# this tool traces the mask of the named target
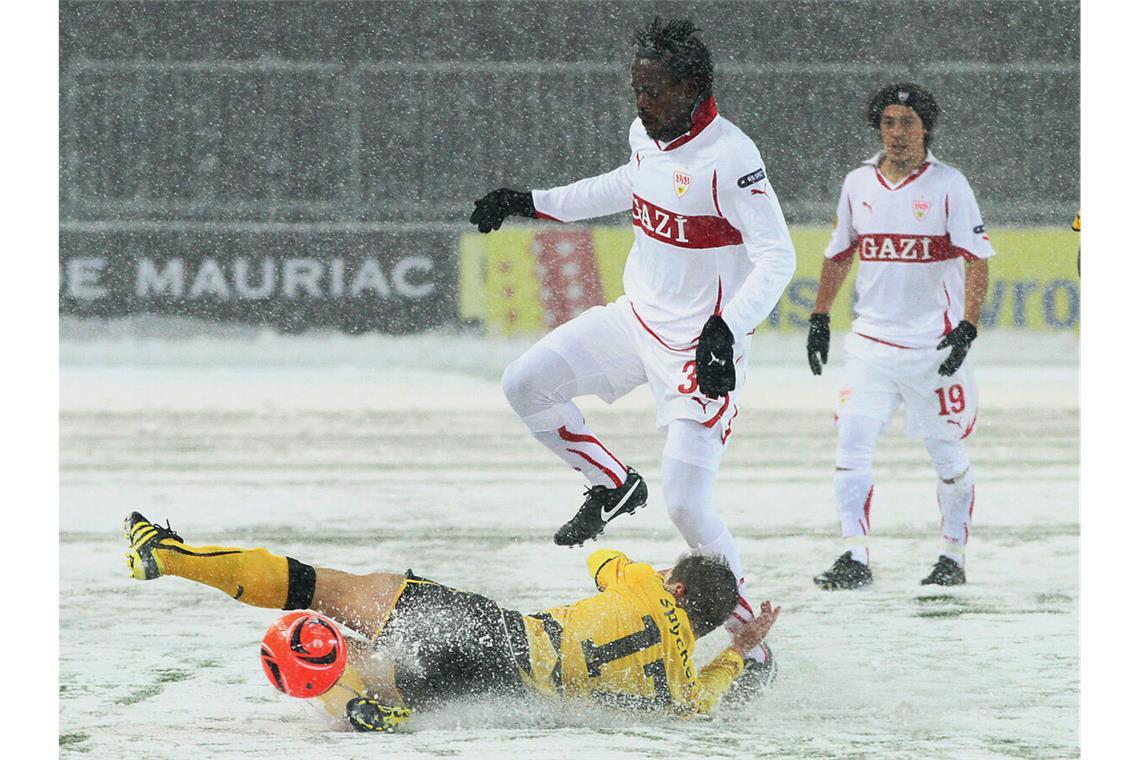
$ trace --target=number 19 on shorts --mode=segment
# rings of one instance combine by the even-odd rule
[[[966,403],[965,393],[962,384],[955,384],[945,388],[939,388],[934,391],[938,398],[940,407],[939,416],[948,416],[951,414],[959,414],[965,409]]]

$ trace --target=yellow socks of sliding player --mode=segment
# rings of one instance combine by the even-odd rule
[[[165,541],[154,548],[162,567],[163,574],[180,577],[219,589],[236,600],[257,607],[284,609],[307,609],[311,603],[315,586],[315,569],[292,558],[273,554],[262,548],[252,549],[212,546],[194,547],[179,542]]]

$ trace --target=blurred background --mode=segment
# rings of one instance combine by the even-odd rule
[[[629,159],[626,132],[634,113],[628,85],[629,34],[655,14],[688,16],[700,26],[716,63],[715,93],[722,111],[757,142],[796,238],[802,269],[771,325],[801,330],[814,293],[819,257],[843,176],[877,149],[877,135],[861,118],[868,92],[889,81],[916,80],[934,92],[943,110],[932,151],[969,177],[1007,267],[996,271],[987,325],[1069,330],[1078,324],[1077,238],[1068,228],[1079,205],[1079,3],[893,0],[838,2],[73,2],[60,2],[60,310],[62,316],[185,315],[299,331],[312,327],[403,333],[467,323],[493,333],[538,332],[620,292],[620,270],[632,233],[619,215],[594,228],[558,228],[514,223],[516,237],[465,238],[472,201],[493,187],[549,187],[606,171]],[[559,302],[561,283],[544,281],[543,252],[561,246],[596,270],[583,301]]]

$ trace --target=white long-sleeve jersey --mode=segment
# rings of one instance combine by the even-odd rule
[[[721,315],[738,342],[771,312],[795,272],[795,253],[782,212],[757,147],[739,128],[719,114],[711,96],[697,108],[690,131],[665,145],[649,138],[639,118],[633,122],[629,130],[630,162],[610,172],[560,187],[532,192],[538,215],[567,223],[632,209],[635,238],[623,275],[623,287],[642,326],[670,349],[692,350],[705,322],[713,314]]]
[[[905,348],[927,348],[935,346],[964,316],[965,292],[964,259],[987,259],[995,255],[973,192],[963,173],[928,154],[920,167],[897,183],[891,184],[878,168],[881,152],[846,175],[836,212],[836,224],[824,256],[840,261],[856,254],[860,261],[857,274],[854,332],[877,341]]]

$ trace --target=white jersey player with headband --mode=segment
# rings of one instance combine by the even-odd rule
[[[923,584],[957,585],[965,582],[964,555],[974,505],[975,477],[963,442],[975,429],[978,401],[973,371],[966,354],[974,338],[988,279],[987,260],[994,255],[976,199],[963,174],[939,160],[927,149],[938,108],[931,94],[914,83],[901,83],[878,90],[868,104],[868,119],[881,133],[884,149],[846,176],[837,206],[835,227],[825,253],[819,294],[809,330],[808,351],[812,371],[819,375],[828,353],[830,307],[853,261],[858,260],[854,323],[845,344],[846,374],[836,413],[839,439],[834,483],[846,553],[814,581],[825,589],[855,588],[871,582],[869,539],[874,488],[871,465],[876,441],[901,403],[906,409],[906,434],[924,439],[937,475],[942,538],[937,564]]]
[[[667,432],[661,472],[661,489],[668,514],[692,549],[725,556],[740,581],[740,600],[729,627],[754,618],[744,587],[744,571],[733,536],[716,513],[712,499],[714,480],[739,411],[734,392],[743,384],[753,330],[775,307],[795,269],[795,254],[778,200],[756,145],[719,111],[711,92],[712,60],[689,22],[655,20],[636,36],[631,78],[638,114],[629,130],[629,160],[613,171],[559,187],[526,193],[501,188],[479,199],[471,219],[484,233],[497,228],[509,214],[572,222],[629,211],[635,238],[623,275],[624,295],[608,305],[594,307],[556,328],[505,369],[503,391],[533,436],[589,481],[585,504],[555,535],[555,544],[574,546],[599,535],[615,516],[631,513],[647,502],[647,485],[587,425],[573,398],[593,394],[610,403],[647,383],[656,399],[656,425]],[[741,666],[754,675],[739,682],[766,682],[773,673],[769,650],[762,643]]]

